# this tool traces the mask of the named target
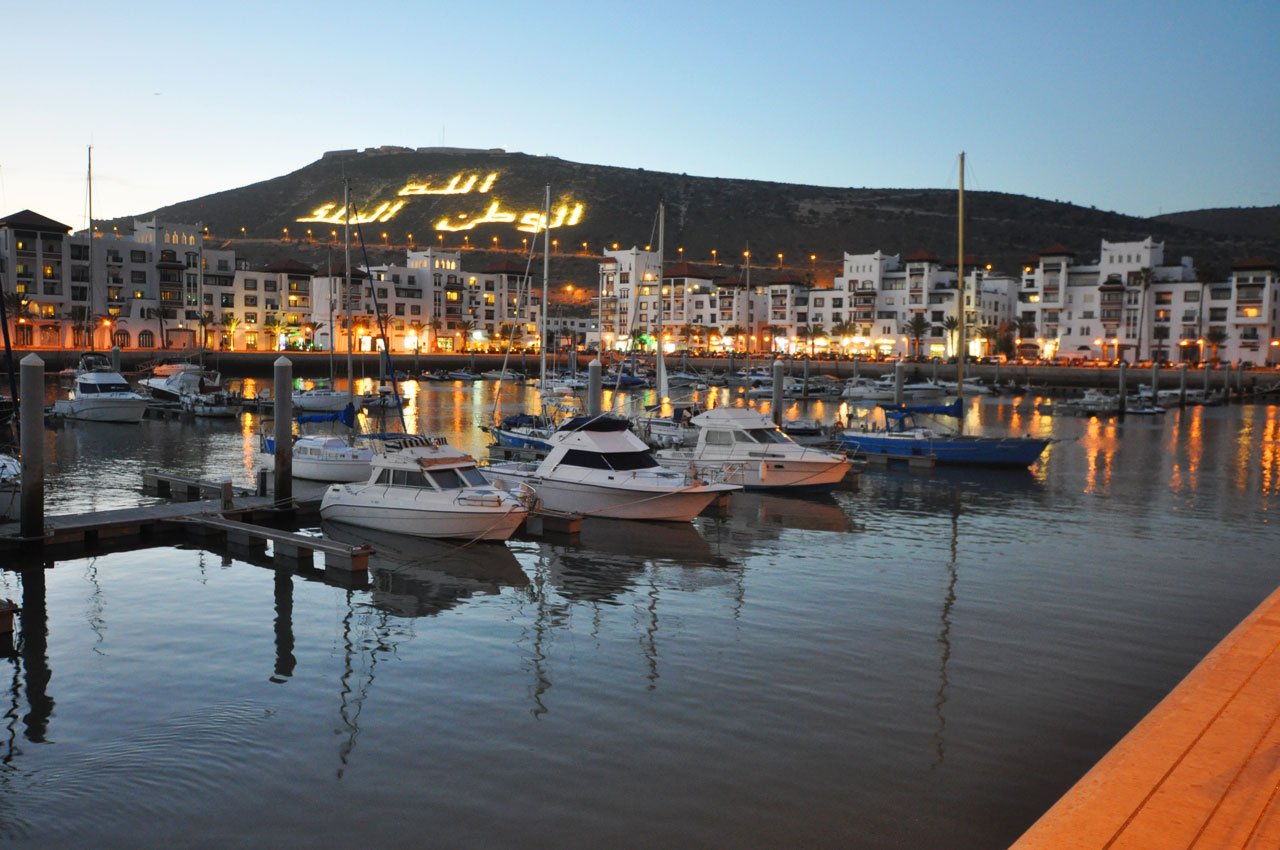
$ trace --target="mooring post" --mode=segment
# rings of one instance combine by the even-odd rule
[[[1236,373],[1236,384],[1237,398],[1242,404],[1244,400],[1244,361],[1242,359],[1237,362]]]
[[[807,399],[809,392],[810,366],[810,360],[806,359],[804,362],[803,371],[803,382],[802,397]]]
[[[588,415],[594,417],[600,415],[602,408],[602,365],[598,357],[588,363],[588,380],[587,411]]]
[[[281,356],[274,363],[274,498],[276,507],[292,507],[292,364],[288,358]]]
[[[119,345],[113,345],[110,355],[110,359],[111,367],[113,372],[119,373],[121,368],[121,351]]]
[[[1184,408],[1186,404],[1187,376],[1187,364],[1183,362],[1179,364],[1179,407]]]
[[[21,488],[20,529],[22,537],[29,539],[44,538],[44,407],[44,361],[32,352],[20,362],[20,412]]]
[[[772,368],[772,418],[776,425],[780,426],[782,421],[784,377],[784,363],[780,360],[774,360]]]
[[[1123,421],[1125,416],[1127,400],[1127,361],[1122,360],[1119,364],[1118,371],[1118,391],[1119,395],[1118,400],[1118,418]]]
[[[1159,389],[1160,368],[1157,362],[1153,360],[1151,375],[1151,402],[1154,406],[1157,400]]]
[[[1203,364],[1203,390],[1207,398],[1211,390],[1210,379],[1210,363],[1207,359]]]
[[[935,359],[932,362],[932,382],[937,385],[939,378],[939,372],[940,364],[939,360]]]
[[[901,406],[904,402],[905,363],[900,359],[894,363],[894,403]]]

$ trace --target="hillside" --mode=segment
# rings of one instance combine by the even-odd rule
[[[1224,208],[1189,211],[1156,216],[1153,220],[1215,233],[1238,237],[1243,239],[1274,240],[1280,237],[1280,205],[1267,207]]]
[[[391,218],[362,226],[375,264],[402,255],[409,243],[484,249],[467,252],[464,268],[472,271],[501,258],[521,258],[527,233],[518,231],[521,219],[541,209],[545,185],[553,187],[553,220],[564,219],[551,235],[560,242],[557,253],[579,255],[581,263],[555,262],[554,278],[594,285],[594,265],[587,258],[616,243],[623,248],[656,241],[656,208],[661,197],[667,201],[666,242],[668,259],[700,262],[741,263],[743,250],[750,246],[756,273],[768,278],[782,264],[790,274],[812,272],[820,284],[838,273],[843,252],[883,251],[905,255],[924,248],[945,259],[956,254],[956,191],[820,187],[653,172],[498,151],[396,148],[332,153],[288,175],[147,212],[139,217],[206,225],[215,239],[228,239],[240,254],[260,262],[287,256],[322,265],[331,247],[326,240],[335,229],[341,241],[342,174],[349,176],[356,211],[396,210]],[[1280,255],[1280,231],[1208,230],[1196,218],[1150,220],[1009,193],[966,192],[966,253],[1004,270],[1015,271],[1029,255],[1057,241],[1077,251],[1082,262],[1095,259],[1100,239],[1137,240],[1150,235],[1166,241],[1166,259],[1172,263],[1185,254],[1219,268],[1250,254]],[[452,230],[437,231],[442,218]]]

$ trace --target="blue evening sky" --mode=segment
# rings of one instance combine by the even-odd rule
[[[0,215],[29,207],[78,228],[85,224],[85,148],[94,144],[94,217],[125,215],[282,175],[315,160],[326,150],[384,145],[493,147],[592,163],[702,175],[850,187],[955,187],[957,152],[967,151],[966,187],[1057,199],[1142,216],[1189,209],[1280,204],[1280,2],[819,2],[513,2],[185,3],[138,0],[113,6],[77,0],[54,4],[12,4],[3,12],[8,80],[0,136]]]

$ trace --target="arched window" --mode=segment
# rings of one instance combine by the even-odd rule
[[[154,348],[155,344],[155,337],[153,332],[149,330],[144,330],[139,333],[138,344],[140,348]]]
[[[112,338],[113,344],[123,349],[130,347],[131,338],[130,334],[127,330],[119,329],[113,333]]]

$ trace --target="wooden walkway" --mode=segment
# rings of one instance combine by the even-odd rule
[[[1280,849],[1280,593],[1278,589],[1238,626],[1194,670],[1059,801],[1013,845],[1013,850],[1250,850]]]
[[[73,546],[77,545],[90,546],[116,539],[150,536],[163,523],[171,523],[182,518],[203,515],[215,516],[224,513],[222,499],[157,504],[139,507],[74,514],[45,516],[45,547]],[[0,523],[0,552],[11,551],[22,548],[21,528],[18,522]],[[229,513],[272,509],[271,497],[242,497],[236,498],[234,508]]]

